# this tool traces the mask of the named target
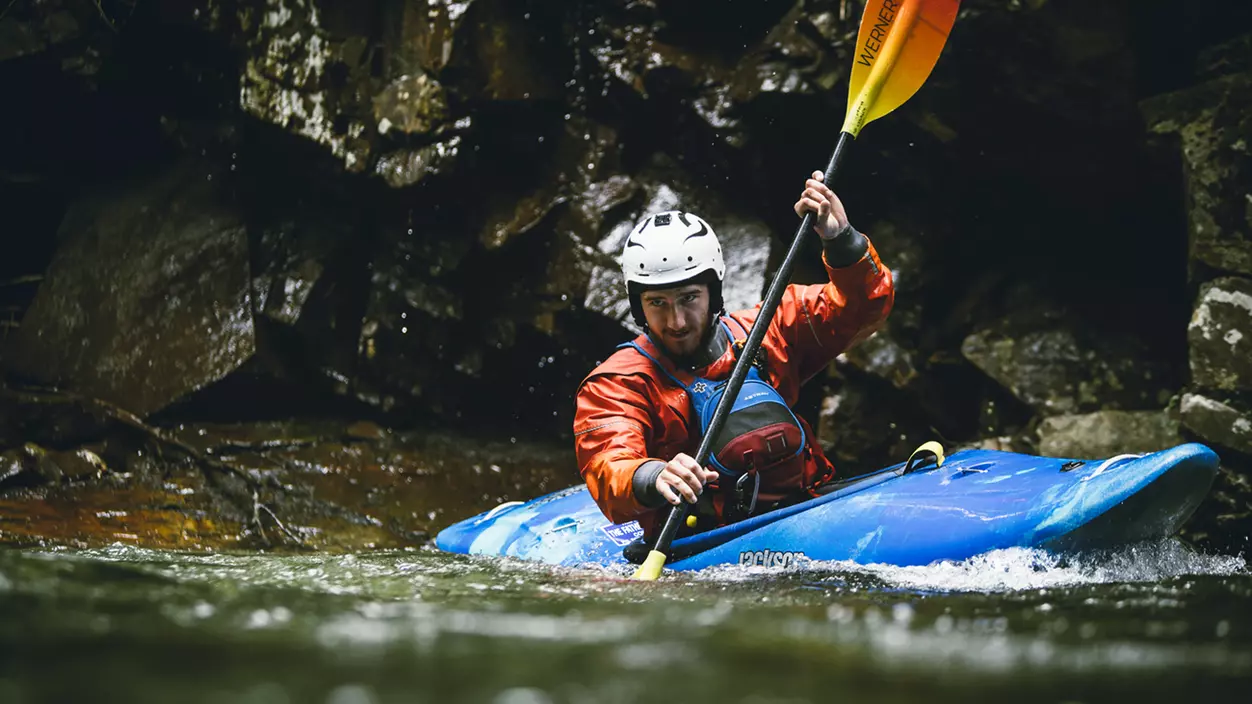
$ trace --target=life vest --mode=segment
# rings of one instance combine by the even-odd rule
[[[708,465],[720,474],[715,487],[724,493],[724,521],[731,523],[768,509],[797,492],[810,488],[805,472],[811,454],[805,427],[775,388],[764,378],[758,358],[749,368],[741,387],[717,437],[711,445]],[[618,347],[632,347],[651,361],[671,380],[686,391],[695,417],[699,419],[701,439],[706,434],[729,380],[715,381],[693,375],[692,384],[684,383],[637,343],[632,340]],[[738,355],[742,348],[723,319],[719,322]],[[739,322],[730,317],[746,336],[747,331]],[[768,491],[762,492],[763,479]]]

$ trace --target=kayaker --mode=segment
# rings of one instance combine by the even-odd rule
[[[700,468],[693,459],[700,443],[697,405],[715,383],[730,377],[737,348],[746,338],[760,307],[725,314],[721,289],[726,269],[720,244],[709,223],[695,214],[679,211],[648,214],[631,232],[623,248],[622,267],[633,318],[645,332],[624,345],[588,375],[576,394],[575,447],[580,471],[601,511],[617,525],[637,520],[650,538],[665,503],[691,502],[696,531],[702,531],[814,495],[835,475],[808,423],[791,412],[802,383],[823,370],[839,354],[870,335],[887,317],[894,299],[893,279],[868,238],[850,225],[842,202],[823,182],[823,173],[814,171],[793,207],[799,217],[812,210],[830,283],[787,286],[758,354],[757,375],[770,386],[746,382],[738,397],[746,409],[731,414],[714,448],[714,466]]]

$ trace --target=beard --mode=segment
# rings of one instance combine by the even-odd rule
[[[716,360],[725,350],[725,344],[717,345],[722,337],[720,328],[715,318],[698,334],[693,330],[678,338],[663,334],[652,333],[653,340],[679,368],[696,369],[706,366]]]

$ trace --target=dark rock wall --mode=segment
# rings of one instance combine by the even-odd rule
[[[624,228],[649,209],[677,205],[699,211],[734,245],[729,299],[755,301],[796,222],[790,208],[806,173],[825,164],[841,123],[860,4],[854,0],[601,0],[573,4],[551,0],[179,0],[175,2],[20,0],[0,10],[0,207],[0,358],[12,380],[69,386],[165,423],[304,415],[366,416],[392,424],[484,428],[503,437],[566,437],[577,381],[630,332],[613,260]],[[1246,475],[1252,451],[1252,288],[1252,184],[1248,162],[1252,5],[1211,0],[1184,3],[1064,0],[966,1],[944,54],[926,85],[906,106],[865,129],[836,186],[857,226],[871,236],[898,277],[897,307],[885,329],[808,386],[800,409],[820,423],[823,442],[848,474],[895,461],[925,439],[1057,454],[1136,451],[1196,438],[1218,447],[1228,467],[1202,533],[1248,534]],[[819,280],[815,242],[795,279]]]

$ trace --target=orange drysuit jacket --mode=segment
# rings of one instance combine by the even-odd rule
[[[616,524],[638,519],[648,536],[653,535],[659,510],[645,508],[635,498],[631,482],[636,468],[653,458],[668,461],[681,451],[695,457],[699,444],[699,423],[685,393],[638,351],[630,347],[620,349],[592,371],[581,384],[576,397],[575,446],[580,471],[601,511]],[[830,283],[787,286],[761,347],[769,381],[790,406],[797,402],[801,385],[826,367],[836,356],[872,333],[886,319],[894,300],[892,273],[882,265],[871,242],[863,258],[851,265],[837,269],[825,264]],[[829,476],[834,470],[806,427],[812,465],[803,472],[808,477]],[[728,379],[734,364],[734,353],[729,347],[722,357],[694,373],[712,380]],[[634,340],[687,384],[692,375],[676,370],[645,334]],[[749,330],[759,311],[760,307],[729,314]],[[729,327],[736,338],[747,337],[733,324]],[[761,493],[770,491],[762,480]]]

